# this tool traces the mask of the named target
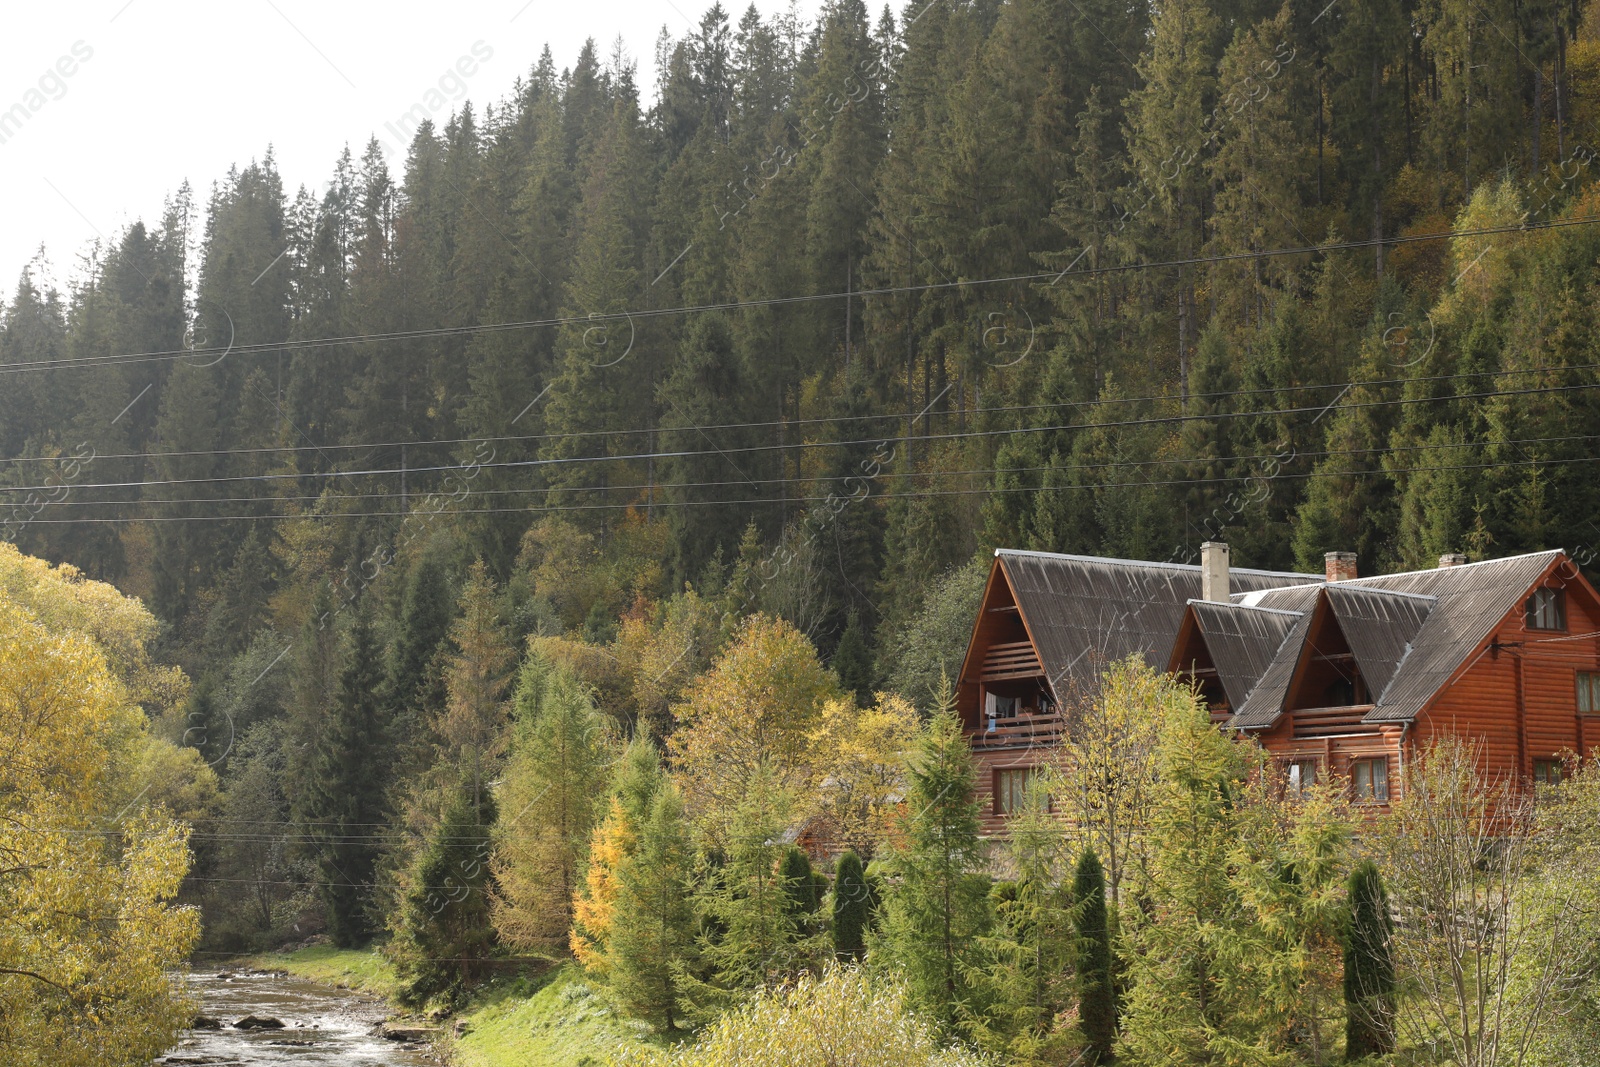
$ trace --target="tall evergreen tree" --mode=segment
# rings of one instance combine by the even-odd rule
[[[670,781],[659,788],[639,829],[636,851],[620,868],[616,911],[608,940],[611,984],[630,1012],[673,1032],[684,1018],[683,973],[695,958],[695,915],[691,895],[692,853],[682,801]]]
[[[370,747],[381,742],[379,695],[382,677],[380,653],[364,608],[356,612],[348,628],[338,686],[316,739],[301,819],[315,863],[318,893],[326,910],[330,936],[337,945],[345,948],[363,943],[374,929],[369,911],[377,859],[374,831],[383,823],[383,783],[375,776],[378,769],[368,757]]]
[[[1395,1023],[1397,1000],[1395,967],[1390,946],[1392,919],[1380,872],[1372,861],[1364,861],[1350,874],[1348,886],[1349,916],[1344,955],[1344,981],[1346,1021],[1346,1058],[1351,1061],[1390,1054],[1395,1050]]]
[[[1094,851],[1087,848],[1078,861],[1074,874],[1073,894],[1078,938],[1077,965],[1080,1028],[1096,1063],[1110,1063],[1117,1029],[1117,996],[1104,871]]]
[[[495,944],[495,927],[490,920],[490,901],[495,885],[490,862],[491,841],[496,815],[496,803],[489,793],[476,793],[470,779],[464,778],[456,784],[441,820],[406,876],[403,897],[396,919],[394,957],[404,984],[402,1000],[419,1005],[439,995],[456,993],[478,973],[478,963],[487,958]]]
[[[891,851],[886,862],[901,884],[887,899],[883,934],[871,942],[874,955],[879,951],[903,969],[913,1000],[949,1029],[958,1029],[963,1013],[978,1010],[971,974],[980,961],[978,939],[989,931],[993,917],[979,831],[978,806],[973,797],[976,770],[959,720],[948,703],[925,726],[908,761],[907,826],[903,843]]]

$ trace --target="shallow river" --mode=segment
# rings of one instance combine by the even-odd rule
[[[190,980],[202,1015],[218,1019],[222,1029],[188,1031],[180,1044],[155,1063],[159,1065],[209,1065],[233,1067],[356,1065],[363,1067],[421,1067],[435,1063],[419,1049],[372,1035],[371,1031],[386,1017],[382,1002],[353,992],[333,989],[273,973],[235,972],[231,978],[220,978],[215,974],[194,974]],[[277,1018],[285,1024],[283,1029],[238,1030],[232,1024],[249,1015]]]

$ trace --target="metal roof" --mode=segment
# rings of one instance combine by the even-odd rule
[[[1364,718],[1368,722],[1399,722],[1413,719],[1510,612],[1522,603],[1528,592],[1563,554],[1559,549],[1431,570],[1353,580],[1342,584],[1353,588],[1367,586],[1434,597],[1437,603],[1410,640],[1411,645],[1373,711]]]
[[[1139,652],[1151,663],[1164,664],[1170,655],[1187,603],[1201,594],[1201,568],[1195,565],[1147,562],[1001,549],[997,553],[1049,681],[1054,688],[1075,671],[1092,671],[1105,664]],[[1230,587],[1248,593],[1318,580],[1313,575],[1231,568]]]
[[[1245,602],[1306,612],[1229,725],[1243,729],[1270,728],[1280,714],[1318,599],[1334,613],[1370,690],[1378,696],[1364,723],[1411,722],[1508,614],[1519,606],[1529,590],[1562,554],[1559,549],[1537,553],[1435,569],[1354,579],[1320,586],[1274,590],[1242,597]]]
[[[1283,641],[1242,705],[1235,704],[1236,712],[1228,725],[1245,730],[1268,727],[1276,720],[1284,702],[1312,617],[1312,611],[1323,588],[1321,584],[1288,587],[1242,598],[1246,605],[1271,608],[1293,613],[1294,619]]]
[[[1379,704],[1399,666],[1411,651],[1411,643],[1438,602],[1435,597],[1340,582],[1326,586],[1324,592],[1375,704]]]
[[[1231,707],[1240,709],[1302,616],[1299,612],[1191,599],[1188,606],[1204,639]]]

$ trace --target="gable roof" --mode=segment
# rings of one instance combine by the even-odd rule
[[[1228,725],[1241,729],[1263,728],[1275,722],[1284,702],[1309,629],[1312,613],[1323,586],[1316,584],[1296,586],[1238,598],[1243,605],[1271,608],[1292,614],[1293,621],[1283,641],[1242,705],[1238,705]]]
[[[1405,659],[1419,630],[1438,602],[1438,597],[1371,587],[1361,587],[1342,582],[1328,585],[1323,592],[1346,640],[1375,703],[1380,703],[1401,662]]]
[[[1276,657],[1285,640],[1301,618],[1301,613],[1289,610],[1191,599],[1188,608],[1211,656],[1230,706],[1235,709],[1242,708],[1251,692]],[[1181,653],[1175,648],[1172,655],[1175,659]]]
[[[1167,662],[1187,605],[1201,594],[1200,566],[1001,549],[996,551],[997,566],[1002,567],[1051,688],[1056,688],[1075,671],[1089,670],[1138,652],[1155,666]],[[1243,592],[1250,593],[1320,581],[1315,575],[1232,568],[1229,585]]]
[[[1353,587],[1373,586],[1391,591],[1435,597],[1436,605],[1421,623],[1376,707],[1364,719],[1368,722],[1399,722],[1413,719],[1498,626],[1505,617],[1522,603],[1529,591],[1565,555],[1558,549],[1506,558],[1341,583]]]
[[[1297,590],[1279,590],[1243,596],[1243,602],[1302,611],[1303,615],[1230,725],[1242,729],[1266,729],[1278,720],[1315,612],[1332,611],[1374,696],[1374,706],[1362,720],[1367,723],[1410,722],[1444,686],[1508,614],[1520,605],[1527,593],[1564,554],[1559,550],[1548,551],[1436,569],[1355,579]]]

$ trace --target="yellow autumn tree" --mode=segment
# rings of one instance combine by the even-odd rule
[[[185,829],[148,798],[155,793],[182,794],[168,782],[138,781],[152,764],[203,783],[210,771],[181,760],[153,760],[140,697],[159,712],[182,694],[182,675],[153,666],[145,649],[156,623],[140,605],[68,568],[52,568],[0,544],[0,734],[7,742],[0,763],[0,941],[0,1062],[17,1067],[105,1067],[147,1063],[171,1045],[190,1009],[172,976],[199,936],[198,915],[172,903],[189,863]]]
[[[635,735],[616,765],[605,807],[605,816],[591,834],[586,878],[574,896],[569,946],[578,960],[593,973],[604,976],[609,970],[609,942],[622,885],[622,870],[636,853],[639,830],[649,817],[656,795],[666,780],[657,747],[648,737]]]
[[[850,695],[826,701],[813,745],[819,774],[811,811],[823,818],[836,844],[854,851],[864,859],[872,859],[889,834],[892,814],[903,801],[905,756],[915,743],[919,726],[916,711],[906,699],[890,693],[878,693],[876,705],[858,709]]]
[[[817,777],[816,740],[826,702],[840,697],[837,681],[822,665],[811,642],[787,620],[757,614],[746,619],[728,647],[719,655],[708,672],[689,687],[687,699],[673,708],[680,725],[669,743],[689,812],[714,844],[725,842],[727,822],[738,808],[756,774],[766,768],[780,789],[798,795],[809,792]]]
[[[595,829],[590,847],[590,861],[583,889],[574,899],[573,924],[569,937],[570,948],[577,960],[591,973],[603,977],[608,969],[606,945],[613,922],[620,883],[618,876],[621,865],[636,847],[636,835],[630,819],[617,798],[612,798],[608,815]]]

